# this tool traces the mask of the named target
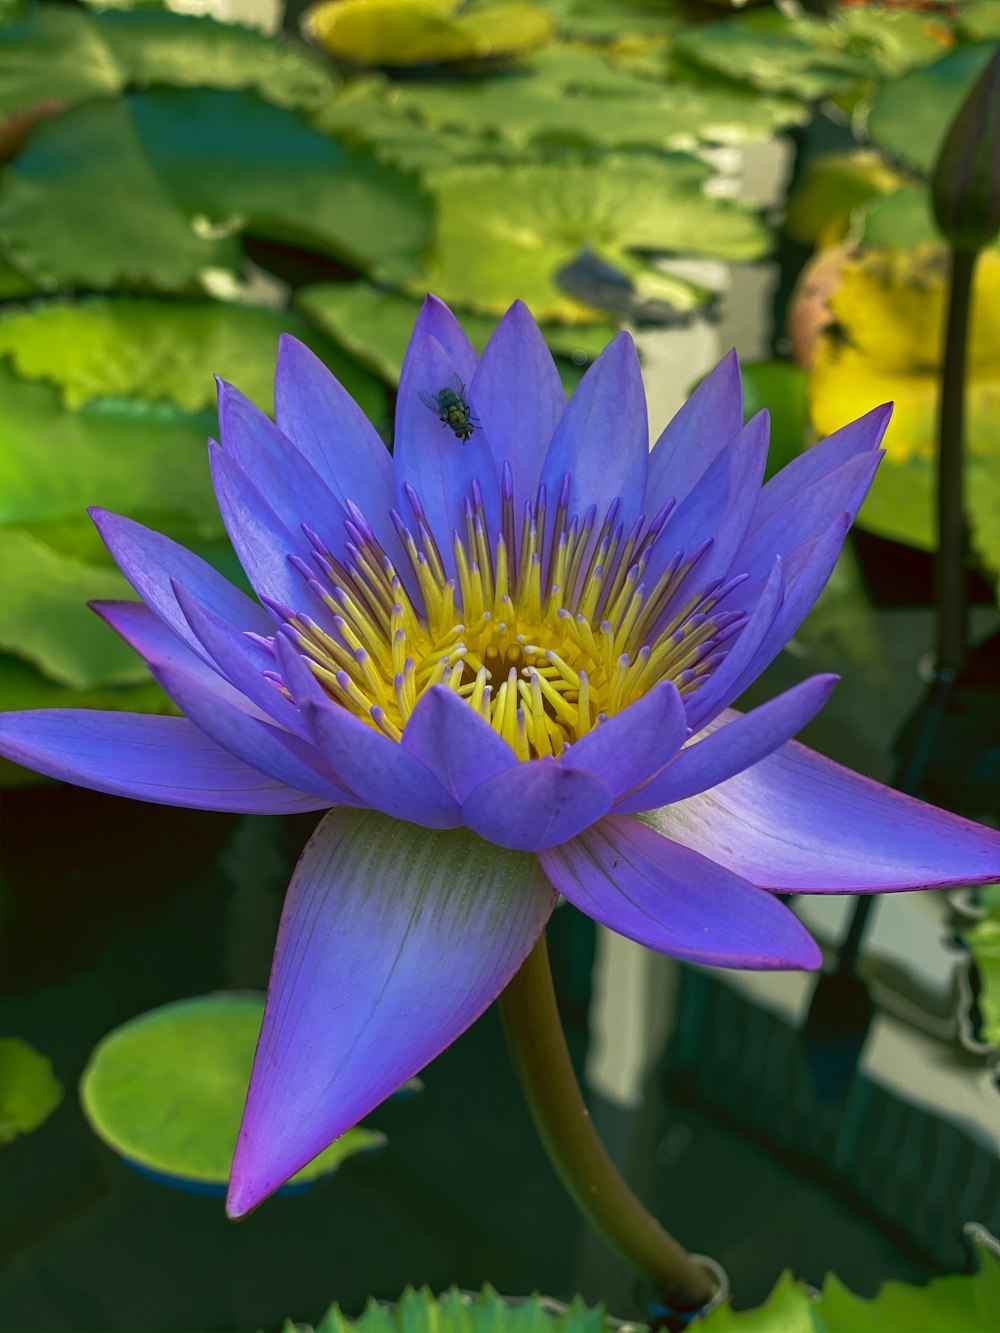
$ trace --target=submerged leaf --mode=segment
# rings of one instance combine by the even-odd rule
[[[225,1188],[263,1012],[262,998],[221,994],[174,1002],[143,1014],[114,1030],[97,1045],[81,1080],[82,1107],[96,1133],[127,1161],[178,1185]],[[354,1128],[299,1172],[290,1184],[304,1184],[334,1170],[348,1156],[380,1145],[384,1136],[374,1131]]]
[[[53,1074],[52,1062],[26,1042],[17,1037],[2,1037],[0,1041],[0,1144],[7,1144],[23,1134],[30,1133],[45,1122],[62,1100],[63,1088]]]

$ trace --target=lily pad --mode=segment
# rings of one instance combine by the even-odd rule
[[[221,994],[178,1001],[147,1012],[114,1030],[95,1047],[80,1084],[83,1109],[95,1132],[124,1159],[167,1183],[222,1192],[228,1179],[263,1011],[262,998]],[[336,1169],[347,1157],[380,1145],[385,1137],[375,1131],[353,1128],[294,1176],[290,1187],[306,1184]]]
[[[0,1144],[8,1144],[21,1135],[32,1132],[45,1122],[62,1100],[64,1088],[54,1076],[52,1062],[20,1038],[4,1037],[0,1039]]]
[[[188,413],[214,408],[216,392],[213,373],[237,384],[253,400],[270,411],[277,341],[282,332],[290,333],[307,343],[333,371],[366,413],[378,420],[385,408],[384,393],[374,378],[296,314],[264,308],[205,301],[167,301],[123,296],[41,302],[32,306],[0,312],[0,356],[8,354],[21,377],[57,384],[63,405],[72,410],[103,396],[133,396],[149,403],[168,403]]]
[[[814,426],[823,436],[882,401],[895,400],[895,411],[884,441],[887,456],[858,519],[860,526],[931,550],[934,544],[932,473],[937,437],[937,409],[942,351],[947,260],[944,250],[926,247],[911,251],[864,251],[844,265],[839,286],[830,301],[831,324],[817,339],[810,385],[810,405]],[[977,269],[969,358],[967,434],[967,486],[973,542],[983,560],[994,569],[1000,549],[1000,503],[996,502],[1000,449],[1000,251],[982,253]]]
[[[897,78],[909,70],[937,59],[952,41],[949,28],[930,22],[925,14],[842,8],[828,21],[798,13],[793,17],[774,11],[744,12],[726,21],[693,27],[676,38],[674,50],[707,69],[771,93],[785,93],[810,101],[832,95],[851,101],[876,82]]]
[[[700,143],[740,143],[769,137],[780,129],[803,121],[807,113],[792,99],[763,96],[731,85],[653,81],[615,68],[598,51],[555,46],[521,63],[515,71],[486,80],[460,82],[440,80],[398,84],[391,101],[403,111],[410,111],[432,127],[488,134],[520,147],[553,142],[662,148],[689,148]]]
[[[909,167],[923,175],[929,175],[936,161],[945,135],[959,107],[995,49],[994,43],[966,47],[953,52],[928,67],[912,71],[882,88],[873,101],[868,120],[868,134],[875,143]]]
[[[436,1333],[610,1333],[616,1323],[608,1319],[602,1306],[590,1307],[577,1295],[567,1307],[536,1295],[523,1300],[506,1300],[487,1284],[478,1294],[473,1295],[453,1288],[437,1297],[426,1287],[416,1290],[409,1287],[391,1307],[371,1299],[358,1319],[348,1319],[336,1304],[331,1307],[316,1328],[316,1333],[401,1333],[411,1333],[415,1330],[432,1330]]]
[[[270,104],[249,91],[159,90],[80,106],[40,124],[7,172],[0,208],[0,241],[18,268],[47,288],[82,286],[99,289],[122,286],[178,290],[208,283],[219,268],[233,272],[239,256],[238,234],[245,230],[307,245],[361,266],[392,258],[404,266],[426,240],[430,219],[428,206],[415,183],[367,153],[349,150],[312,128],[300,112]]]
[[[822,248],[842,240],[851,228],[856,213],[883,196],[891,194],[905,183],[905,178],[877,153],[869,149],[856,149],[845,152],[828,153],[808,160],[787,198],[784,229],[794,241]]]
[[[0,711],[12,710],[69,707],[165,714],[177,714],[177,709],[157,684],[151,680],[115,687],[102,687],[91,690],[78,690],[57,683],[24,659],[9,653],[0,653]],[[29,785],[49,780],[6,760],[0,760],[0,786]]]
[[[367,365],[392,385],[398,384],[403,358],[420,304],[417,299],[380,289],[364,282],[337,284],[319,284],[301,289],[296,293],[296,305],[318,326],[353,356]],[[596,357],[618,330],[608,323],[589,326],[544,325],[542,331],[553,352],[582,365]],[[495,326],[495,319],[462,312],[461,319],[463,328],[478,351],[483,350]]]
[[[91,98],[115,95],[130,86],[166,85],[223,88],[252,88],[281,105],[312,105],[334,87],[334,77],[315,56],[246,27],[166,11],[128,12],[111,9],[99,14],[63,5],[41,4],[25,20],[0,28],[0,116],[24,109],[51,97],[69,105]]]
[[[629,252],[696,254],[746,260],[765,254],[771,241],[767,230],[754,215],[736,203],[706,194],[712,170],[698,159],[681,154],[654,156],[634,154],[602,156],[592,160],[564,157],[546,164],[470,166],[430,173],[425,180],[438,208],[435,241],[421,274],[405,282],[414,293],[432,289],[448,302],[499,315],[519,296],[542,322],[599,323],[601,312],[565,294],[556,284],[556,275],[586,248],[613,264],[628,267]],[[676,308],[694,308],[705,298],[702,290],[678,278],[674,286]]]
[[[979,1006],[982,1014],[984,1039],[1000,1050],[1000,897],[989,904],[985,913],[972,929],[963,933],[963,939],[971,951],[979,973],[980,985]]]
[[[304,21],[305,30],[327,50],[341,60],[368,67],[400,67],[429,64],[490,60],[524,54],[546,43],[553,34],[553,22],[544,8],[527,0],[397,0],[325,0],[308,11]]]
[[[958,25],[960,33],[969,40],[974,41],[1000,39],[1000,0],[966,0],[958,16]]]

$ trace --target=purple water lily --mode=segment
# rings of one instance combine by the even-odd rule
[[[817,967],[819,948],[775,892],[869,892],[1000,879],[1000,835],[858,777],[791,740],[826,701],[836,678],[817,675],[745,716],[728,707],[794,634],[828,577],[876,469],[889,409],[881,406],[803,454],[763,486],[767,414],[744,423],[738,362],[728,355],[649,449],[643,388],[632,340],[620,334],[587,373],[568,405],[549,351],[525,306],[512,306],[480,359],[445,306],[429,298],[410,342],[399,390],[394,457],[336,379],[294,338],[280,344],[275,424],[231,386],[220,385],[221,445],[210,444],[214,483],[228,532],[260,602],[249,599],[197,557],[127,518],[94,512],[102,536],[142,602],[103,603],[98,611],[144,658],[185,718],[53,709],[5,716],[1,752],[55,778],[143,800],[235,812],[327,811],[296,868],[282,917],[264,1023],[233,1169],[229,1213],[244,1214],[451,1043],[504,989],[543,931],[558,895],[623,935],[686,960],[739,968]]]

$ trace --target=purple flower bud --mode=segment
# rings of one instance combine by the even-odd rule
[[[945,139],[932,176],[932,205],[938,227],[950,245],[959,250],[976,251],[990,243],[1000,230],[1000,51],[998,47],[958,111]]]

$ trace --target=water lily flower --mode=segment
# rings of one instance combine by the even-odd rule
[[[776,893],[883,891],[1000,879],[1000,835],[885,788],[792,741],[828,698],[835,678],[817,675],[746,715],[729,707],[794,634],[827,579],[876,469],[889,407],[879,407],[806,452],[762,486],[769,431],[765,412],[744,424],[739,368],[731,354],[708,376],[649,451],[644,392],[633,342],[621,333],[594,363],[567,404],[555,365],[526,307],[514,304],[479,358],[446,306],[429,298],[418,320],[401,375],[393,456],[343,388],[301,343],[282,340],[276,372],[276,425],[229,384],[220,385],[220,444],[210,443],[215,491],[230,537],[260,601],[249,599],[199,558],[130,519],[95,510],[98,530],[142,601],[103,603],[98,612],[141,654],[184,718],[59,709],[14,713],[3,718],[2,753],[53,777],[146,801],[237,812],[327,811],[297,865],[282,916],[266,1011],[231,1181],[229,1213],[244,1214],[451,1043],[500,993],[537,942],[559,895],[603,924],[649,947],[698,963],[741,968],[816,968],[820,950]]]

